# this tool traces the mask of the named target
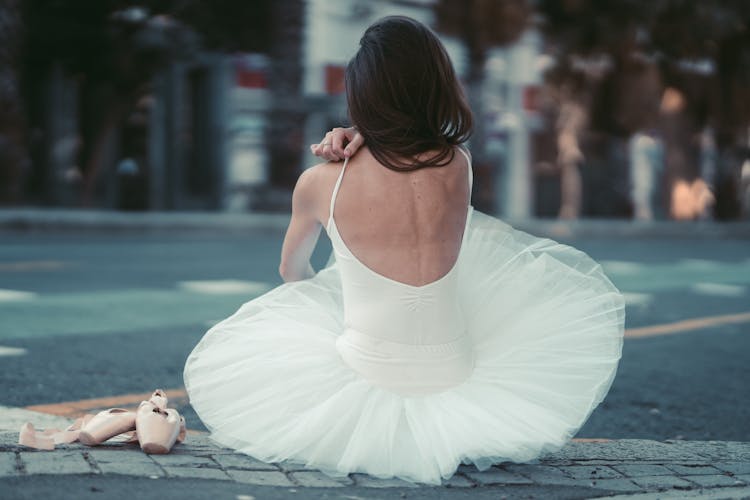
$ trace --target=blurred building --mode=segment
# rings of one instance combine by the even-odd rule
[[[485,206],[513,217],[528,217],[532,215],[533,194],[532,179],[528,166],[530,159],[530,134],[543,126],[535,97],[540,87],[544,61],[540,54],[540,34],[532,28],[516,43],[509,47],[490,51],[487,57],[487,78],[483,95],[485,106],[476,112],[487,125],[488,146],[494,163],[493,171],[484,179]],[[386,15],[405,15],[431,26],[436,24],[436,0],[386,1],[375,2],[364,0],[309,0],[305,3],[304,32],[302,39],[303,103],[306,114],[304,122],[304,154],[301,161],[302,169],[319,161],[307,152],[307,145],[320,141],[324,133],[333,127],[348,125],[344,92],[344,75],[346,64],[356,51],[363,32],[373,22]],[[461,40],[441,33],[441,38],[453,62],[459,78],[466,79],[468,70],[466,50]],[[242,119],[257,123],[258,114],[249,113]],[[248,91],[239,91],[252,99]],[[257,162],[254,170],[262,170]],[[236,159],[237,152],[229,155]]]
[[[443,41],[466,88],[477,119],[470,146],[474,155],[476,207],[512,218],[542,217],[729,218],[750,214],[750,136],[748,129],[750,75],[742,61],[750,60],[746,29],[727,21],[729,13],[750,16],[750,12],[713,2],[697,7],[709,27],[701,35],[719,48],[705,55],[695,46],[683,54],[681,45],[661,33],[689,33],[695,19],[656,4],[629,11],[588,2],[421,0],[260,0],[240,4],[226,0],[213,3],[143,0],[118,7],[92,0],[69,2],[11,2],[0,8],[3,73],[0,100],[11,104],[0,120],[0,203],[69,207],[82,206],[126,210],[173,210],[288,211],[293,186],[302,170],[317,162],[307,147],[332,127],[348,124],[343,81],[345,67],[366,27],[381,16],[401,13],[433,26]]]

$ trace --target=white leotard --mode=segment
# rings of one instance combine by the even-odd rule
[[[472,373],[475,357],[472,343],[466,332],[465,320],[458,302],[457,282],[460,258],[473,209],[469,202],[459,254],[452,268],[439,279],[422,286],[415,286],[396,281],[380,274],[367,267],[349,250],[338,231],[333,215],[336,198],[349,159],[344,163],[331,196],[329,217],[326,227],[340,271],[344,306],[344,332],[336,341],[337,350],[348,365],[373,384],[405,395],[416,396],[437,392],[461,383]],[[472,171],[469,156],[463,149],[458,148],[467,159],[470,190],[472,183]]]

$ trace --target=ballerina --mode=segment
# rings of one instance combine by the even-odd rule
[[[470,153],[463,146],[471,132],[472,117],[446,51],[435,34],[419,22],[401,16],[382,18],[367,29],[346,71],[346,93],[353,129],[334,130],[312,151],[332,161],[305,170],[295,187],[290,221],[281,252],[280,272],[286,283],[242,305],[236,313],[211,328],[188,357],[183,376],[191,404],[217,442],[267,462],[290,461],[338,477],[357,472],[435,485],[451,477],[462,462],[483,470],[502,461],[524,462],[560,448],[576,433],[609,390],[621,355],[624,325],[624,299],[596,262],[574,248],[524,233],[471,207],[472,170]],[[316,274],[309,260],[322,227],[330,238],[335,258]]]

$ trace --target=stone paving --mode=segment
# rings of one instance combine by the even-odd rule
[[[443,488],[484,488],[502,486],[566,486],[588,488],[601,493],[593,496],[620,495],[648,498],[644,493],[663,492],[678,497],[692,493],[721,493],[721,498],[750,498],[750,443],[709,441],[703,442],[687,441],[612,440],[614,441],[572,442],[558,452],[526,464],[504,463],[481,472],[473,466],[460,466],[457,473],[443,483]],[[17,432],[1,431],[0,436],[0,478],[40,475],[122,475],[149,478],[183,478],[204,479],[266,486],[316,488],[422,488],[439,486],[415,484],[398,479],[380,479],[356,472],[341,478],[332,478],[320,472],[289,463],[265,463],[216,445],[204,434],[189,434],[187,442],[176,445],[169,455],[146,455],[136,445],[122,444],[88,447],[79,444],[63,445],[50,452],[31,450],[17,445]]]

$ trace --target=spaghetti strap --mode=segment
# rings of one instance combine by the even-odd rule
[[[332,219],[333,221],[333,217],[335,202],[343,177],[345,169],[347,165],[349,158],[346,158],[342,167],[339,175],[332,192],[329,208],[329,213],[328,224],[329,226]]]
[[[467,161],[468,175],[469,198],[471,201],[471,196],[473,188],[473,173],[471,157],[469,155],[462,147],[458,146],[458,150],[463,154]]]
[[[468,153],[459,145],[458,150],[463,154],[467,161],[468,183],[469,192],[466,218],[464,224],[464,228],[461,245],[461,249],[463,249],[469,231],[471,216],[473,212],[473,208],[471,204],[471,200],[473,188],[473,172],[471,159]]]

